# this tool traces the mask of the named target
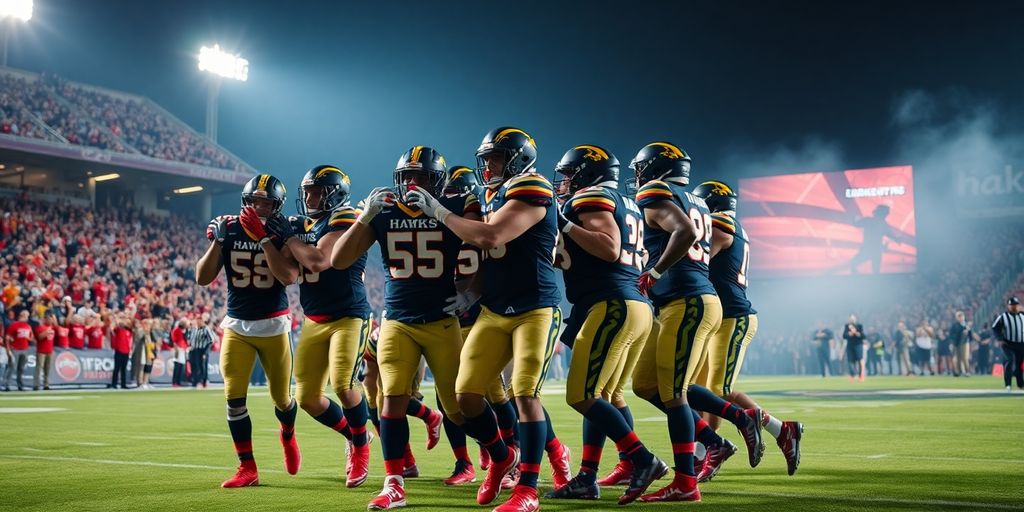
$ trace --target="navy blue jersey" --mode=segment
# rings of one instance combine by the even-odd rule
[[[226,233],[221,248],[221,256],[227,279],[227,316],[239,320],[260,320],[288,314],[288,302],[284,285],[277,280],[270,270],[266,257],[257,239],[249,235],[244,229],[236,216],[232,216],[226,220]],[[279,249],[283,246],[275,241],[274,243]]]
[[[456,281],[472,279],[478,273],[480,268],[481,254],[479,248],[464,243],[459,253],[458,265],[456,271]],[[474,324],[481,311],[481,306],[478,300],[469,310],[459,317],[460,327],[466,327]]]
[[[454,283],[458,256],[462,243],[461,239],[438,221],[401,203],[397,204],[375,216],[370,224],[380,248],[386,279],[384,316],[389,319],[409,323],[424,323],[436,321],[449,316],[442,309],[448,304],[445,300],[457,294]],[[479,204],[474,195],[448,198],[438,198],[439,202],[454,214],[479,213]]]
[[[363,275],[367,257],[364,253],[352,266],[342,270],[330,268],[320,272],[312,272],[303,268],[300,274],[300,301],[305,316],[311,320],[321,323],[334,321],[346,317],[368,318],[370,308],[366,298]],[[332,232],[343,232],[353,225],[361,211],[351,207],[344,207],[317,219],[305,217],[292,217],[293,230],[298,237],[306,243],[315,246],[323,237]]]
[[[577,192],[562,206],[565,217],[577,225],[581,224],[580,215],[591,212],[611,212],[620,232],[621,247],[619,260],[612,262],[605,261],[591,254],[578,245],[571,236],[563,235],[559,238],[559,249],[556,253],[556,266],[562,269],[567,299],[571,304],[587,307],[599,301],[618,299],[647,301],[639,291],[637,284],[643,263],[643,220],[641,212],[634,201],[623,196],[615,189],[600,186],[585,188]]]
[[[561,299],[556,280],[553,259],[557,235],[557,212],[551,184],[547,179],[537,173],[528,173],[512,177],[497,189],[485,191],[486,203],[484,209],[486,215],[491,215],[502,207],[509,200],[520,200],[534,206],[540,206],[546,209],[545,217],[514,240],[486,252],[482,262],[483,292],[481,303],[493,312],[502,315],[514,315],[541,308],[559,306]]]
[[[750,244],[745,231],[734,217],[725,212],[712,213],[712,226],[734,237],[731,246],[721,251],[710,261],[709,268],[711,281],[722,303],[724,318],[736,318],[756,313],[746,295],[746,290],[748,283],[747,273],[750,255]]]
[[[716,293],[709,277],[709,266],[712,231],[712,224],[710,212],[704,200],[693,195],[677,184],[658,180],[653,180],[641,186],[636,195],[637,203],[641,209],[650,207],[661,201],[670,201],[677,205],[693,223],[696,229],[697,239],[686,255],[666,271],[648,292],[653,304],[658,307],[681,298]],[[649,270],[658,262],[670,237],[670,233],[647,225],[644,234],[644,245],[649,255],[645,269]]]

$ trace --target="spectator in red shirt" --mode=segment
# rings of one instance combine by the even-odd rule
[[[127,389],[127,367],[132,349],[133,334],[132,327],[132,321],[127,315],[115,317],[116,326],[113,331],[111,338],[111,346],[114,351],[114,368],[112,376],[111,388],[116,389],[119,376],[121,389]]]
[[[43,388],[49,391],[49,378],[50,370],[52,365],[53,353],[58,326],[55,315],[52,311],[48,311],[44,317],[43,323],[36,328],[36,363],[33,382],[33,390],[38,390],[40,387],[40,375],[42,372],[43,378]]]
[[[80,350],[85,348],[86,331],[86,327],[82,322],[81,317],[76,314],[68,315],[68,321],[67,325],[68,331],[68,344],[70,349],[78,349]]]
[[[106,331],[101,319],[98,317],[90,317],[87,321],[86,335],[88,342],[88,349],[102,349],[104,338]]]
[[[22,310],[18,316],[18,321],[12,323],[7,327],[6,335],[12,354],[11,360],[4,380],[5,388],[9,390],[9,386],[11,374],[16,372],[16,379],[19,392],[23,390],[23,372],[28,361],[29,347],[34,339],[32,326],[28,323],[29,315],[29,310]]]

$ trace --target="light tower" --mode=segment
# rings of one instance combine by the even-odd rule
[[[8,42],[10,34],[18,21],[25,22],[32,18],[33,8],[33,0],[7,0],[0,3],[0,40],[2,40],[2,60],[0,60],[0,66],[6,67],[8,59]]]
[[[217,121],[219,88],[223,78],[241,81],[247,81],[249,65],[247,60],[237,55],[230,54],[221,50],[220,46],[216,44],[211,47],[202,46],[198,58],[198,69],[209,72],[210,76],[207,101],[206,122],[206,135],[215,143],[217,139]]]

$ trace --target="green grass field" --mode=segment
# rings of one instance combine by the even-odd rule
[[[203,391],[67,391],[0,394],[0,510],[34,511],[267,510],[361,510],[380,489],[382,467],[378,443],[374,443],[371,479],[360,489],[345,489],[343,476],[343,439],[300,412],[297,432],[304,459],[301,472],[292,478],[283,472],[275,422],[265,390],[255,389],[249,401],[253,417],[255,455],[261,469],[261,487],[223,491],[218,485],[237,466],[224,420],[224,406],[220,389]],[[841,379],[750,377],[741,385],[773,413],[805,423],[802,465],[795,477],[786,476],[784,461],[769,435],[765,458],[757,469],[748,468],[742,452],[728,462],[714,481],[702,485],[702,504],[629,505],[637,510],[695,507],[763,512],[778,510],[1024,510],[1024,394],[1006,394],[995,377],[876,378],[860,384]],[[445,439],[432,452],[425,452],[423,423],[411,418],[413,443],[423,476],[407,482],[409,507],[415,510],[486,510],[474,504],[476,486],[446,488],[439,482],[451,471],[452,461]],[[544,397],[560,438],[572,447],[574,467],[578,462],[580,425],[579,417],[563,403],[563,388],[549,383]],[[654,408],[634,402],[638,433],[660,457],[671,460],[665,424]],[[601,502],[541,502],[545,510],[613,509],[620,489],[606,489]],[[742,447],[736,430],[726,427],[721,431]],[[550,474],[545,463],[542,492],[550,488]],[[613,465],[614,454],[607,451],[602,473]]]

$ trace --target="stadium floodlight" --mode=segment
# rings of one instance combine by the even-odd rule
[[[27,21],[31,19],[33,14],[33,0],[5,0],[0,3],[0,18],[8,18],[17,19],[23,21]]]
[[[204,188],[201,186],[189,186],[191,187],[186,187],[172,190],[174,194],[186,194],[198,192],[202,191]]]
[[[8,45],[9,36],[14,27],[15,21],[21,21],[26,22],[32,18],[33,10],[33,0],[2,0],[0,3],[0,41],[2,41],[2,57],[0,57],[0,66],[7,67]]]
[[[198,58],[198,70],[209,72],[214,77],[209,82],[207,101],[206,124],[206,134],[212,141],[217,142],[217,112],[218,97],[221,77],[245,82],[248,77],[249,61],[237,55],[230,54],[221,50],[220,46],[216,44],[212,47],[202,46]]]
[[[220,49],[219,45],[215,44],[212,48],[205,46],[201,47],[198,59],[198,68],[203,71],[207,71],[222,77],[246,82],[248,75],[249,61],[237,55],[230,54]]]
[[[108,173],[110,174],[105,174],[93,177],[93,179],[97,182],[112,180],[120,178],[120,174],[116,173]]]

